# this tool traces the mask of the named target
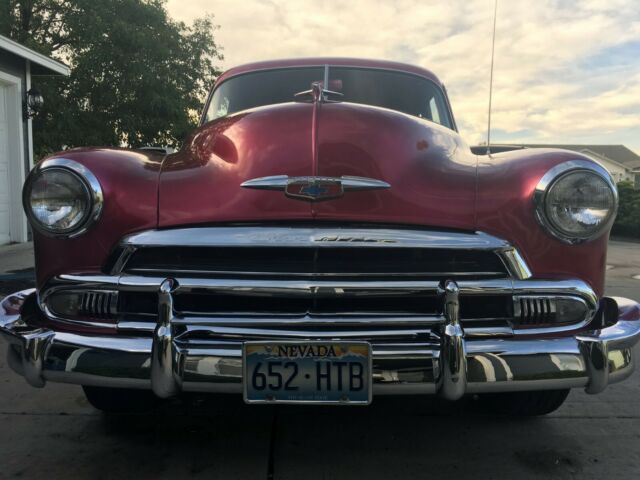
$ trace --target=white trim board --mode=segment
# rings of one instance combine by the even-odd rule
[[[0,84],[7,89],[7,110],[8,128],[9,176],[10,190],[9,194],[10,214],[10,241],[17,242],[27,242],[27,224],[26,217],[22,211],[21,190],[25,180],[25,160],[23,126],[22,101],[23,97],[21,79],[15,76],[0,72]]]
[[[43,67],[48,69],[57,74],[68,76],[70,75],[70,68],[67,66],[59,62],[28,48],[1,35],[0,36],[0,48],[1,48]]]

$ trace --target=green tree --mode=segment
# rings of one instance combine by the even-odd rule
[[[37,158],[64,147],[89,146],[112,146],[177,145],[195,125],[208,89],[219,73],[215,63],[223,58],[213,36],[217,28],[211,17],[199,18],[189,25],[169,19],[164,0],[0,0],[0,33],[42,53],[68,63],[72,72],[70,77],[39,77],[33,80],[45,97],[45,106],[34,120],[34,143]]]
[[[640,238],[640,190],[634,189],[633,182],[618,182],[619,204],[618,213],[612,230],[614,234],[633,236]]]

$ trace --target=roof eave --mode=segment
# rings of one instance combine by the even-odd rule
[[[48,57],[26,47],[6,37],[0,35],[0,49],[4,49],[29,61],[40,66],[40,67],[49,71],[53,75],[59,75],[70,76],[70,68],[62,63]]]

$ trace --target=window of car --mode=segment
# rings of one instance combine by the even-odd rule
[[[241,75],[226,80],[215,89],[206,114],[206,122],[234,113],[261,106],[292,102],[295,94],[309,89],[313,82],[322,81],[324,74],[324,67],[312,67],[310,68],[300,68],[269,70],[260,71]]]
[[[341,101],[370,105],[394,110],[429,120],[449,128],[453,128],[442,90],[433,82],[420,76],[396,71],[350,67],[328,67],[328,89],[343,94],[334,98]],[[313,82],[323,82],[325,75],[325,67],[307,67],[258,71],[233,77],[225,81],[216,88],[213,94],[206,113],[205,121],[209,121],[251,108],[294,101],[294,95],[302,91],[309,90]]]
[[[337,91],[343,94],[341,101],[371,105],[398,111],[435,122],[447,127],[452,128],[446,113],[446,106],[442,92],[433,82],[419,76],[396,71],[348,67],[331,67],[329,71],[329,90]]]

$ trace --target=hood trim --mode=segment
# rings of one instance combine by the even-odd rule
[[[241,187],[254,189],[284,191],[286,196],[293,199],[308,201],[317,201],[328,200],[341,197],[345,192],[384,189],[391,188],[390,184],[381,180],[363,177],[351,176],[332,177],[322,176],[306,176],[290,177],[286,175],[277,175],[252,179],[242,183]]]

